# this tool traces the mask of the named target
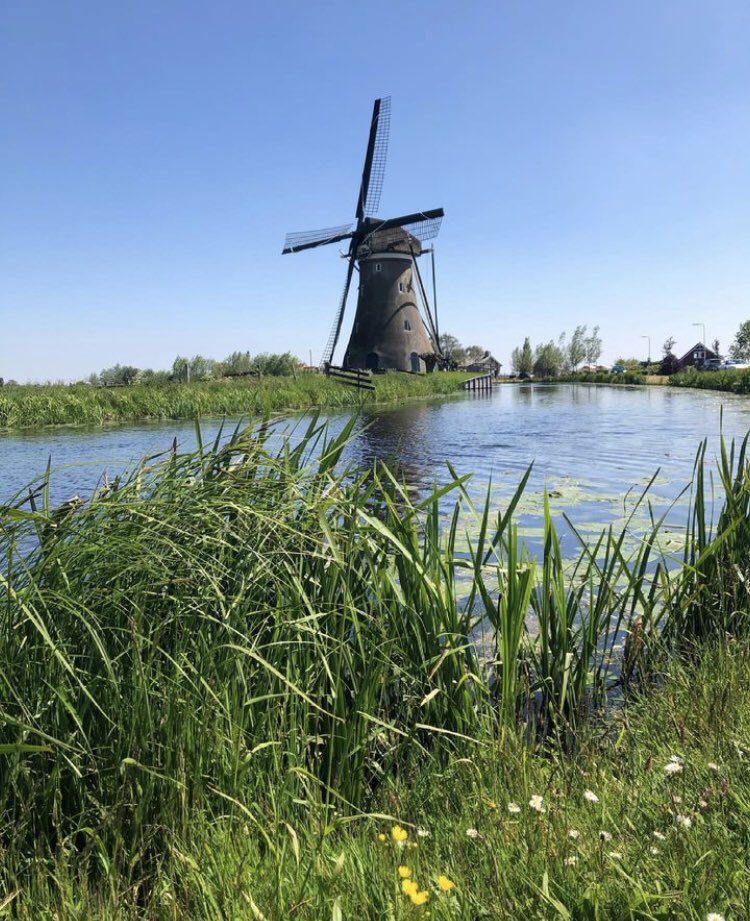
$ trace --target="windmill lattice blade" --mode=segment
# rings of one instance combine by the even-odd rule
[[[390,95],[376,100],[374,104],[370,132],[356,210],[357,221],[361,220],[367,215],[374,215],[379,206],[385,170],[390,126]]]
[[[381,104],[380,109],[369,180],[369,184],[365,200],[364,211],[365,216],[374,216],[379,209],[388,149],[390,128],[390,116],[391,96],[380,99]]]
[[[287,234],[282,252],[284,254],[336,242],[349,237],[352,224],[349,224],[303,232],[294,232]]]
[[[403,241],[403,230],[410,234],[421,242],[433,239],[438,235],[443,217],[442,209],[436,209],[435,211],[410,215],[385,221],[375,226],[372,231],[365,239],[365,244],[375,249],[387,249],[391,246]]]
[[[399,226],[422,242],[435,238],[441,229],[442,217],[437,217],[403,224]],[[389,233],[386,229],[385,233]]]
[[[339,337],[343,319],[346,303],[354,269],[354,259],[350,257],[349,261],[345,285],[342,296],[321,360],[321,367],[331,362]]]

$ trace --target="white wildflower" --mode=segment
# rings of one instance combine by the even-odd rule
[[[612,840],[612,834],[607,831],[603,830],[599,832],[599,837],[601,841],[608,842]]]
[[[575,866],[578,860],[577,856],[573,855],[565,858],[564,863],[565,866]]]
[[[680,774],[683,770],[683,766],[680,762],[676,761],[670,761],[664,768],[664,772],[669,775]]]
[[[517,814],[521,812],[521,808],[520,805],[514,802],[510,802],[507,807],[509,813],[513,814]]]
[[[718,913],[712,912],[707,915],[706,921],[725,921],[724,916]]]
[[[466,830],[466,834],[469,838],[476,839],[480,837],[480,834],[478,830],[474,828],[469,828]]]
[[[430,836],[430,832],[427,830],[420,828],[418,828],[416,832],[417,836],[419,837],[426,838]]]
[[[692,827],[693,823],[692,819],[688,816],[678,814],[676,817],[676,821],[678,825],[685,829],[689,829]]]
[[[716,772],[717,772],[721,769],[720,768],[718,764],[714,762],[708,762],[707,766],[709,770]],[[717,917],[722,917],[720,916],[714,916]]]
[[[586,800],[594,804],[598,804],[599,800],[598,796],[591,790],[586,790],[583,795]]]
[[[543,813],[545,810],[543,797],[538,795],[533,795],[530,799],[528,804],[531,809],[539,813]]]
[[[653,837],[657,839],[662,841],[666,840],[666,835],[661,832],[657,830],[656,829],[653,833]]]
[[[623,859],[623,855],[619,852],[614,851],[610,851],[609,853],[608,851],[608,856],[610,859],[617,860],[621,860]]]
[[[656,856],[660,854],[660,850],[653,846],[649,848],[649,851],[652,856]]]
[[[574,829],[570,829],[568,832],[568,837],[574,840],[576,840],[580,837],[580,833],[578,830]]]

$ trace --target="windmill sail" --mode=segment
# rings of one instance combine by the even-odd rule
[[[282,252],[284,254],[295,252],[337,242],[351,237],[351,231],[352,223],[329,228],[303,232],[294,232],[287,234]]]
[[[384,97],[374,102],[370,132],[356,210],[356,216],[358,221],[375,214],[379,207],[385,171],[390,128],[390,97]]]

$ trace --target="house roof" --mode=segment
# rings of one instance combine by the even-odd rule
[[[680,364],[688,362],[693,356],[696,350],[702,350],[705,354],[704,358],[715,358],[719,356],[712,350],[699,341],[695,344],[682,356],[678,360]]]

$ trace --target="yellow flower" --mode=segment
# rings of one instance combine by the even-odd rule
[[[444,875],[440,875],[438,878],[438,886],[441,892],[447,892],[455,888],[455,883],[451,879]]]
[[[386,835],[383,833],[379,833],[377,836],[377,840],[380,842],[385,842],[386,840]]]
[[[394,825],[391,830],[392,839],[397,842],[401,842],[405,841],[408,837],[408,832],[399,825]]]
[[[404,895],[410,897],[417,893],[419,887],[417,883],[413,880],[407,878],[402,880],[401,887],[402,891]]]
[[[428,901],[429,897],[429,892],[426,890],[422,890],[420,891],[416,891],[409,894],[409,897],[412,903],[413,904],[418,906],[423,905]]]
[[[411,869],[405,866],[398,866],[398,872],[399,876],[403,879],[407,879],[411,877],[412,873]]]

